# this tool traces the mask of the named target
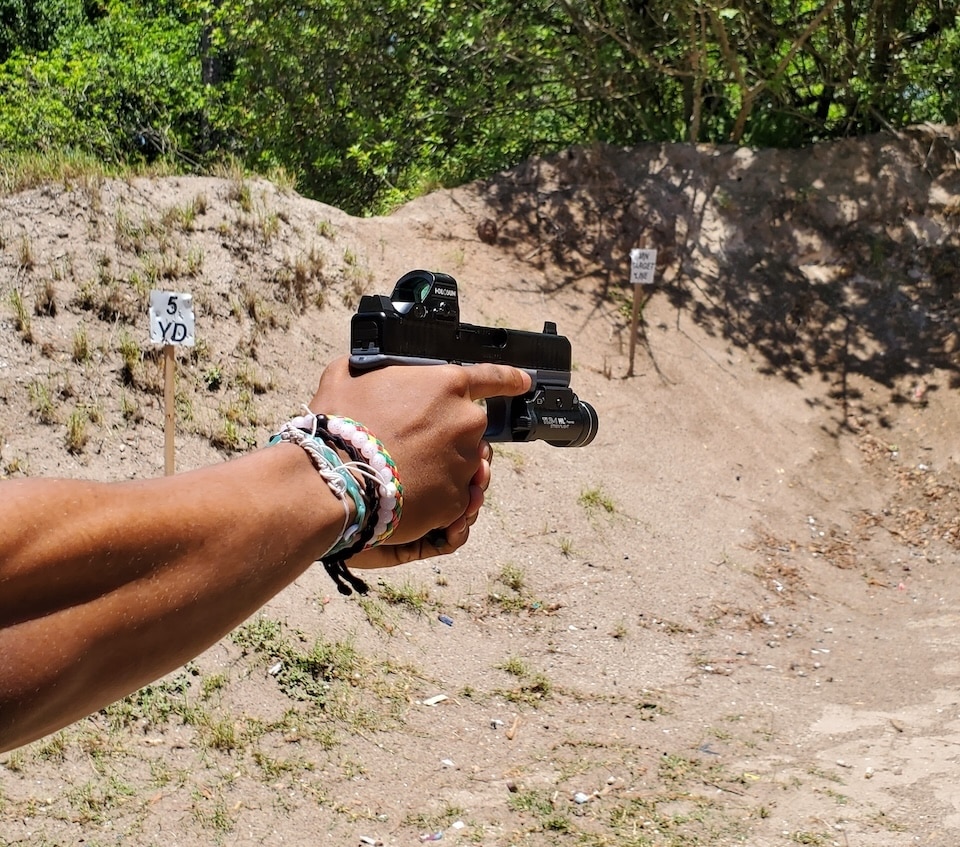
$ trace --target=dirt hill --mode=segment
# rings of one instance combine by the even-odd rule
[[[388,293],[401,273],[419,267],[450,272],[460,283],[462,321],[538,331],[550,319],[574,344],[573,388],[599,411],[600,433],[590,447],[563,450],[540,443],[498,446],[488,502],[467,546],[451,557],[374,575],[369,596],[343,598],[317,568],[187,668],[57,735],[0,758],[0,844],[418,844],[427,834],[457,845],[692,845],[955,845],[960,837],[960,665],[958,661],[960,372],[960,179],[956,130],[928,128],[788,152],[664,145],[576,149],[455,190],[432,193],[383,218],[357,219],[264,181],[235,177],[110,180],[83,176],[0,199],[0,474],[125,479],[163,473],[163,355],[148,339],[147,299],[153,289],[193,294],[198,344],[178,351],[176,462],[179,471],[254,448],[311,396],[324,363],[347,350],[350,317],[362,293]],[[642,290],[642,325],[631,373],[629,250],[658,248],[657,283]]]

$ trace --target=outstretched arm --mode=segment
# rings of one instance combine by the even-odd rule
[[[176,668],[223,636],[298,576],[336,541],[343,522],[343,508],[299,447],[282,443],[222,464],[166,478],[117,484],[51,479],[0,482],[0,751],[11,749],[66,725]],[[327,413],[347,415],[366,424],[390,450],[404,480],[406,504],[395,539],[399,547],[371,550],[356,559],[359,566],[386,566],[417,558],[422,551],[418,540],[434,527],[448,527],[446,553],[464,542],[490,476],[482,446],[483,414],[473,400],[498,394],[521,394],[530,384],[523,372],[498,366],[393,368],[353,378],[342,360],[327,369],[311,408]]]

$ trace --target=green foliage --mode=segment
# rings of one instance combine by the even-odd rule
[[[551,56],[562,48],[548,22],[558,14],[554,3],[446,3],[405,0],[361,0],[347,5],[340,0],[307,0],[294,6],[275,0],[251,4],[236,0],[220,6],[218,42],[236,51],[236,73],[227,85],[222,119],[245,143],[249,164],[263,170],[281,161],[300,175],[300,186],[310,195],[354,209],[382,209],[424,190],[490,173],[536,152],[572,142],[583,136],[575,114],[561,115],[550,105],[559,91]]]
[[[65,22],[57,31],[59,39],[48,51],[28,52],[20,44],[0,67],[0,149],[51,151],[78,149],[107,161],[124,161],[197,146],[199,119],[205,105],[197,46],[199,38],[199,24],[148,4],[116,0],[103,17],[91,19],[74,16],[72,27]],[[36,3],[36,7],[55,7],[55,3]]]
[[[536,155],[598,140],[627,146],[649,140],[723,142],[786,146],[924,121],[956,122],[960,116],[960,90],[955,84],[960,45],[956,4],[930,0],[775,0],[760,5],[741,0],[472,0],[450,4],[432,0],[235,0],[172,2],[168,0],[0,0],[0,153],[90,154],[107,163],[129,163],[160,157],[186,169],[236,161],[253,170],[296,174],[301,192],[353,212],[382,212],[423,192],[487,175]]]

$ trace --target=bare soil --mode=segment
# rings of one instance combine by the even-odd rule
[[[311,395],[324,363],[347,350],[349,321],[361,293],[388,293],[401,273],[420,267],[451,273],[460,283],[462,321],[531,330],[553,320],[574,345],[573,388],[599,411],[600,432],[590,447],[564,450],[540,443],[499,445],[487,504],[468,545],[451,557],[370,575],[370,595],[342,597],[318,568],[278,596],[257,617],[180,672],[46,740],[0,758],[0,845],[418,844],[428,835],[456,845],[871,845],[955,845],[960,837],[960,464],[960,270],[958,138],[955,130],[925,126],[912,131],[785,152],[675,145],[576,149],[455,190],[434,192],[383,218],[357,219],[264,181],[239,177],[109,180],[85,175],[0,198],[0,476],[49,475],[115,480],[163,474],[162,356],[148,336],[147,295],[152,288],[194,294],[198,345],[178,350],[176,459],[178,471],[256,448]],[[657,282],[642,289],[642,321],[631,374],[629,250],[658,248]]]

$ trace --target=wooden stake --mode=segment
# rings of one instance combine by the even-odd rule
[[[175,425],[175,349],[174,345],[164,345],[164,418],[165,422],[164,435],[165,475],[169,476],[175,473],[174,435]]]
[[[634,364],[635,352],[639,323],[641,293],[642,289],[639,285],[633,285],[634,292],[631,323],[630,340],[628,377],[634,376]]]

